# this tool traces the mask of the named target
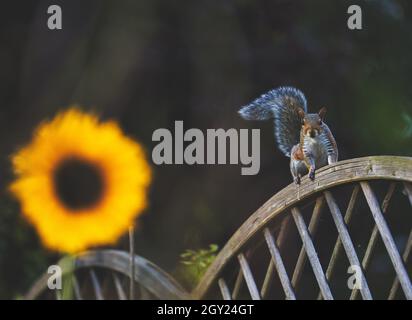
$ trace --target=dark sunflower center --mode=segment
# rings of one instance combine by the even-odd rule
[[[63,161],[58,165],[54,173],[54,183],[57,195],[59,199],[65,206],[71,210],[85,209],[97,204],[101,198],[104,190],[104,182],[100,168],[93,164],[81,159],[71,158]]]

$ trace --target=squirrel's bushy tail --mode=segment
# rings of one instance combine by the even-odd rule
[[[274,118],[275,126],[275,135],[279,148],[286,156],[290,156],[290,152],[293,146],[299,143],[300,135],[301,121],[298,112],[299,108],[302,108],[305,113],[307,112],[307,103],[304,94],[298,89],[291,87],[279,87],[264,94],[249,104],[242,107],[239,111],[240,116],[247,120],[266,120]]]

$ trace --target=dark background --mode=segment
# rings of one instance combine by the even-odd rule
[[[173,272],[179,263],[179,254],[185,250],[207,247],[211,243],[223,245],[248,216],[272,195],[291,182],[287,159],[275,148],[272,122],[245,122],[235,113],[243,105],[272,88],[283,85],[295,85],[306,94],[310,110],[315,111],[325,105],[328,109],[326,121],[332,130],[339,145],[340,159],[387,154],[411,156],[412,135],[412,5],[407,1],[358,1],[363,10],[363,30],[351,31],[347,28],[347,8],[354,1],[254,1],[250,0],[232,1],[213,0],[195,1],[117,1],[97,0],[43,1],[3,0],[0,5],[0,214],[0,298],[16,298],[25,292],[33,281],[60,257],[43,249],[33,228],[22,218],[17,204],[6,191],[12,178],[9,157],[18,147],[28,142],[32,131],[40,121],[73,104],[98,112],[105,119],[113,118],[119,121],[125,132],[144,143],[149,160],[155,143],[151,141],[152,132],[158,128],[174,128],[174,120],[184,120],[185,128],[261,128],[261,169],[257,176],[240,176],[240,165],[200,166],[177,165],[165,166],[152,165],[154,176],[150,194],[150,205],[143,217],[139,219],[136,239],[137,253],[154,262],[169,272]],[[47,6],[59,3],[63,12],[63,30],[51,31],[47,28]],[[127,240],[123,239],[117,247],[125,249]]]

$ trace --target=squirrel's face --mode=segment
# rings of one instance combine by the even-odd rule
[[[313,138],[317,137],[318,135],[322,133],[323,128],[322,126],[324,117],[326,113],[326,108],[322,108],[319,112],[319,113],[308,114],[300,113],[302,121],[302,126],[303,134],[308,137]]]

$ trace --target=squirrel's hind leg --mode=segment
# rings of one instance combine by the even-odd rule
[[[302,150],[298,144],[293,147],[291,151],[290,164],[290,169],[293,179],[296,184],[300,184],[301,182],[301,177],[305,175],[308,171],[307,167],[305,163]]]

